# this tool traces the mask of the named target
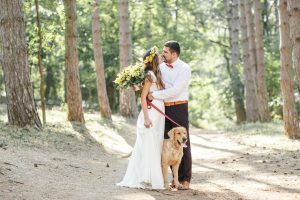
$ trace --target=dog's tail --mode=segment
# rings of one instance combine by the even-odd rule
[[[132,155],[132,151],[126,155],[122,156],[122,158],[127,158],[131,156]]]

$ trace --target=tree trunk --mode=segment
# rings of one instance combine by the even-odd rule
[[[298,0],[287,0],[288,11],[290,15],[290,36],[292,40],[293,46],[293,58],[296,71],[298,86],[298,90],[300,94],[300,1]]]
[[[246,121],[246,114],[244,106],[244,92],[243,85],[241,81],[238,66],[240,63],[239,37],[239,27],[238,4],[238,0],[224,0],[227,2],[225,2],[227,6],[227,17],[229,29],[229,36],[231,52],[231,71],[230,75],[231,81],[231,89],[233,93],[233,96],[235,104],[235,110],[237,119],[237,123],[241,122]]]
[[[264,57],[264,53],[263,45],[264,43],[263,38],[263,34],[262,13],[262,5],[260,0],[254,0],[255,24],[255,36],[256,58],[257,64],[256,77],[258,102],[258,108],[260,116],[260,120],[263,122],[270,121],[270,115],[268,105],[268,100],[267,89],[265,79],[265,72]]]
[[[270,35],[269,24],[270,24],[269,19],[269,4],[268,0],[264,0],[263,7],[263,16],[265,20],[263,22],[263,29],[264,35],[268,36]]]
[[[35,0],[36,14],[37,14],[36,18],[37,22],[38,42],[39,43],[38,50],[38,64],[40,76],[40,92],[41,104],[42,112],[43,124],[46,124],[46,113],[45,94],[45,87],[44,72],[42,64],[42,37],[40,20],[39,9],[39,1],[37,0]]]
[[[289,139],[300,138],[299,129],[298,114],[296,109],[294,93],[293,73],[292,68],[292,42],[290,38],[290,33],[289,18],[287,10],[287,0],[279,0],[278,4],[279,14],[279,20],[280,42],[280,47],[281,77],[280,82],[281,86],[281,90],[283,98],[283,117],[285,133]]]
[[[178,30],[178,26],[179,12],[179,8],[180,8],[178,0],[176,0],[175,3],[175,25],[174,29],[176,33]]]
[[[33,90],[29,74],[28,60],[27,47],[25,33],[25,22],[22,7],[22,0],[16,0],[6,1],[0,0],[0,34],[3,45],[3,58],[2,63],[4,75],[7,101],[8,119],[9,124],[20,126],[22,127],[27,125],[42,128],[41,122],[37,112],[34,100]]]
[[[119,17],[120,31],[119,36],[120,66],[120,70],[128,66],[132,63],[132,56],[131,39],[130,24],[128,6],[128,0],[119,0]],[[120,98],[120,112],[122,116],[128,117],[132,117],[136,116],[137,112],[137,107],[135,95],[134,91],[130,89],[131,90],[127,90],[121,91]]]
[[[95,0],[95,3],[93,8],[94,10],[92,17],[92,25],[93,41],[94,55],[96,71],[97,88],[98,96],[98,100],[100,108],[100,112],[102,117],[107,119],[111,119],[111,110],[109,104],[106,88],[106,85],[104,71],[104,64],[103,60],[102,43],[101,36],[100,23],[100,19],[99,14],[100,16],[99,0]]]
[[[65,0],[66,25],[65,36],[65,48],[66,53],[65,57],[66,63],[67,94],[68,114],[68,121],[74,121],[84,123],[84,117],[82,105],[82,96],[80,87],[79,72],[78,66],[77,43],[77,33],[75,21],[76,21],[76,0]]]
[[[46,81],[45,79],[46,83],[45,96],[46,101],[49,101],[50,96],[51,86],[53,89],[53,84],[54,80],[53,75],[52,67],[50,66],[51,67],[47,67],[46,70]]]
[[[240,19],[241,36],[243,51],[244,73],[245,81],[245,85],[246,93],[245,91],[246,105],[246,113],[247,121],[257,121],[259,116],[257,105],[256,89],[254,73],[251,66],[250,59],[250,49],[249,51],[250,41],[248,35],[248,26],[249,20],[247,20],[246,13],[247,15],[246,6],[246,0],[241,0],[239,1],[240,13],[241,16]]]
[[[247,78],[249,78],[250,79],[245,82],[249,84],[247,89],[247,85],[246,87],[246,104],[247,116],[247,120],[251,122],[254,122],[259,120],[259,114],[258,105],[257,90],[255,77],[256,71],[256,63],[255,42],[255,32],[254,28],[253,15],[251,10],[252,8],[252,0],[247,0],[245,4],[244,3],[246,17],[247,31],[249,54],[249,62],[250,66],[246,69],[248,74]]]
[[[279,23],[279,18],[278,13],[279,13],[278,9],[276,5],[277,5],[277,1],[279,0],[274,0],[274,3],[275,7],[274,5],[275,17],[275,21],[274,32],[277,36],[278,32],[278,26],[277,26]]]

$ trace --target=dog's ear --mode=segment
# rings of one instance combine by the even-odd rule
[[[168,135],[170,139],[174,139],[175,129],[174,128],[172,129],[168,132]]]

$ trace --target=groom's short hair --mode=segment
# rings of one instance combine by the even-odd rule
[[[170,51],[176,52],[179,57],[180,53],[180,46],[178,42],[173,40],[169,41],[168,41],[163,45],[166,47],[168,47],[172,50]]]

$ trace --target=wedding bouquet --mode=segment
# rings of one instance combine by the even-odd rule
[[[116,78],[113,82],[117,85],[117,89],[121,89],[138,88],[142,87],[144,81],[145,75],[144,68],[142,64],[136,64],[138,65],[130,66],[129,66],[125,68],[120,72],[118,73]]]

